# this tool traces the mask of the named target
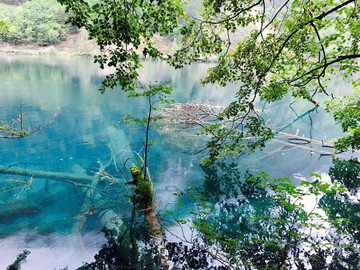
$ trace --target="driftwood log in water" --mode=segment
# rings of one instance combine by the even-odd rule
[[[146,222],[147,222],[154,246],[156,254],[158,258],[161,265],[161,269],[174,269],[174,265],[170,258],[169,253],[166,247],[166,243],[164,238],[162,234],[161,227],[157,215],[154,210],[153,200],[154,201],[153,183],[148,173],[145,180],[143,173],[135,166],[131,166],[130,170],[133,179],[133,183],[135,186],[135,192],[139,198],[143,209],[141,211],[144,213]]]

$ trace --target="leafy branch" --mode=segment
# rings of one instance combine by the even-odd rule
[[[138,83],[139,87],[136,91],[131,91],[128,95],[129,98],[145,98],[147,105],[147,111],[142,113],[146,116],[142,117],[131,114],[124,115],[122,120],[117,123],[120,124],[133,124],[133,127],[142,126],[145,130],[144,154],[143,155],[144,167],[141,169],[144,175],[144,179],[146,179],[148,168],[148,149],[151,144],[149,139],[150,135],[150,131],[151,125],[155,127],[159,127],[157,121],[162,118],[159,116],[154,116],[153,113],[157,108],[157,104],[168,104],[173,101],[168,99],[168,97],[172,92],[172,88],[169,82],[158,83],[145,85]]]

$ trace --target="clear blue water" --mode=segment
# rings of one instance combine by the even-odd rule
[[[104,241],[100,231],[110,212],[115,220],[130,214],[131,207],[127,200],[123,177],[118,168],[122,161],[129,157],[135,157],[129,150],[140,151],[143,138],[142,128],[135,129],[130,126],[114,126],[125,113],[141,114],[146,108],[142,101],[130,100],[118,89],[110,90],[102,96],[97,90],[106,72],[99,69],[91,59],[74,57],[51,58],[47,57],[0,55],[0,120],[10,121],[18,116],[20,105],[25,113],[24,126],[30,128],[50,121],[56,114],[60,115],[52,125],[26,138],[16,140],[0,139],[0,165],[31,170],[68,173],[86,176],[91,176],[107,163],[106,172],[123,182],[111,183],[104,178],[96,187],[102,192],[88,200],[85,195],[86,188],[63,181],[38,178],[30,176],[0,175],[1,186],[0,201],[0,270],[12,263],[20,250],[27,249],[33,252],[21,269],[60,269],[68,265],[70,270],[85,261],[89,261]],[[204,139],[193,134],[163,133],[152,130],[151,137],[155,144],[150,151],[150,167],[160,211],[171,208],[175,201],[173,192],[184,190],[191,184],[201,184],[204,180],[204,173],[198,164],[203,153],[195,154],[204,147]],[[321,156],[315,151],[300,149],[270,141],[266,148],[251,155],[244,155],[236,159],[242,169],[253,173],[264,171],[275,177],[308,177],[310,172],[327,173],[331,162],[331,157]],[[317,109],[308,114],[309,104],[301,101],[294,102],[291,109],[287,104],[291,102],[290,98],[274,104],[257,104],[274,129],[316,140],[328,141],[341,136],[341,130],[322,109]],[[222,89],[212,86],[200,87],[199,80],[210,64],[199,64],[176,71],[169,68],[162,62],[143,62],[142,81],[169,80],[173,82],[174,89],[173,98],[180,102],[197,101],[225,105],[232,100],[237,88],[234,84]],[[342,91],[348,86],[333,82],[331,86],[332,91]],[[115,161],[109,162],[114,155],[119,157]],[[305,145],[316,149],[322,149],[315,145]]]

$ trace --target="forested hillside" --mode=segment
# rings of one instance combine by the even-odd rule
[[[8,30],[5,32],[0,34],[0,42],[9,44],[13,46],[20,45],[26,45],[30,44],[42,46],[47,46],[56,44],[67,39],[72,34],[77,34],[78,30],[71,25],[65,23],[70,13],[65,13],[65,8],[60,5],[56,0],[34,0],[30,1],[24,0],[0,0],[0,19],[4,21],[8,26]],[[201,1],[199,0],[194,1],[190,1],[186,8],[192,16],[198,16],[197,10],[199,10],[201,6]],[[175,32],[172,36],[166,37],[171,41],[175,41],[179,34]],[[86,38],[82,40],[85,42]]]
[[[1,41],[9,43],[13,45],[27,44],[31,44],[31,43],[43,46],[55,44],[66,39],[69,33],[76,31],[75,28],[65,24],[68,15],[64,15],[64,8],[59,5],[55,0],[17,1],[2,0],[0,6],[0,16],[9,27],[7,32],[1,34]],[[21,2],[25,2],[22,5]]]

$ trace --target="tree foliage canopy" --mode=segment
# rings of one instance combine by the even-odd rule
[[[207,127],[206,132],[215,135],[210,144],[215,155],[238,153],[244,146],[238,143],[245,137],[257,137],[255,146],[263,146],[263,139],[271,138],[272,130],[264,127],[264,123],[254,108],[255,101],[259,99],[266,102],[275,102],[290,93],[294,98],[307,100],[318,106],[317,97],[322,94],[332,97],[331,89],[326,88],[327,81],[334,76],[350,81],[356,89],[359,84],[359,79],[353,79],[352,75],[360,70],[357,60],[360,56],[359,45],[359,7],[356,0],[340,1],[269,1],[205,1],[201,19],[194,19],[182,28],[184,48],[178,51],[170,62],[176,64],[190,63],[199,58],[206,59],[214,54],[218,55],[218,64],[209,70],[202,82],[221,85],[241,82],[236,98],[221,117],[230,121],[227,125]],[[233,40],[239,28],[254,25],[257,26],[242,40],[233,45]],[[350,146],[356,149],[356,144],[343,142],[341,149],[346,149]],[[358,111],[360,106],[355,106],[354,110]],[[350,133],[353,127],[348,126]]]
[[[140,51],[143,56],[153,58],[162,58],[162,55],[155,45],[153,39],[156,34],[167,35],[171,34],[178,25],[179,16],[183,16],[180,1],[176,0],[164,1],[160,0],[154,1],[115,1],[107,0],[99,1],[92,5],[85,1],[81,0],[60,0],[58,1],[66,6],[68,11],[70,10],[76,15],[69,18],[70,22],[78,27],[84,27],[89,33],[89,38],[95,38],[101,50],[101,54],[95,57],[95,62],[98,62],[103,69],[105,65],[112,67],[116,67],[115,73],[108,75],[102,83],[100,91],[105,92],[107,88],[113,88],[119,84],[126,91],[136,88],[138,76],[137,70],[141,66],[140,61]]]
[[[236,98],[220,116],[217,124],[206,126],[202,131],[213,136],[208,145],[211,160],[264,146],[266,141],[273,136],[274,131],[267,125],[255,108],[256,101],[274,102],[290,94],[296,99],[304,99],[319,107],[321,95],[334,98],[331,89],[326,88],[328,80],[336,76],[352,83],[355,88],[359,86],[359,80],[351,76],[360,70],[357,60],[360,56],[359,43],[359,16],[360,10],[356,0],[339,1],[329,0],[325,1],[315,0],[307,1],[295,0],[269,1],[261,0],[223,1],[205,0],[197,18],[185,12],[180,1],[156,1],[134,0],[116,1],[104,0],[91,4],[83,0],[58,0],[76,15],[69,19],[71,23],[79,27],[85,27],[90,33],[90,38],[96,38],[102,53],[94,58],[102,68],[106,65],[117,68],[115,72],[107,76],[101,87],[102,92],[119,85],[125,90],[137,88],[138,69],[141,65],[140,56],[162,59],[166,59],[172,66],[179,68],[200,60],[216,59],[217,64],[209,69],[202,83],[209,84],[225,85],[229,83],[238,83],[239,87]],[[154,42],[155,35],[172,35],[176,30],[180,34],[182,47],[174,55],[165,55],[159,51]],[[346,125],[349,137],[337,145],[341,151],[350,148],[359,149],[359,138],[355,125]],[[335,108],[335,119],[343,123],[341,118],[348,114],[340,112],[349,109],[343,102],[343,107],[328,105],[329,109]],[[249,29],[248,35],[239,39],[237,35],[239,28]],[[249,137],[253,138],[248,144],[242,143],[243,139]],[[358,111],[360,106],[356,105],[352,110]]]
[[[355,93],[337,98],[327,86],[330,79],[335,77],[351,82],[355,90],[359,86],[360,80],[354,76],[359,70],[360,11],[357,0],[308,0],[252,0],[232,1],[204,0],[199,15],[185,12],[180,1],[144,0],[125,0],[121,1],[101,0],[92,4],[83,0],[57,0],[75,15],[68,20],[78,27],[84,27],[90,32],[90,38],[95,38],[102,52],[94,58],[103,67],[115,67],[115,72],[107,76],[100,89],[103,94],[107,89],[119,86],[136,96],[136,89],[141,87],[137,70],[141,67],[140,56],[166,60],[169,64],[177,68],[199,61],[213,60],[217,63],[207,71],[202,83],[224,86],[229,83],[238,84],[238,90],[235,100],[219,115],[217,123],[204,126],[202,132],[212,135],[208,145],[210,161],[263,147],[268,139],[272,138],[275,132],[264,120],[256,107],[259,101],[274,102],[290,94],[293,98],[307,100],[311,106],[320,106],[324,97],[329,99],[326,108],[334,113],[334,117],[348,134],[346,138],[339,140],[336,146],[339,150],[359,149],[359,95]],[[276,258],[272,263],[274,270],[297,266],[305,269],[303,258],[307,260],[306,264],[325,268],[329,252],[339,249],[339,254],[351,263],[352,258],[345,258],[340,250],[353,249],[341,237],[348,234],[336,226],[345,220],[303,212],[304,205],[298,202],[305,196],[333,196],[346,191],[343,186],[335,182],[331,184],[318,180],[312,183],[302,182],[302,188],[297,188],[287,179],[271,179],[265,174],[258,179],[254,177],[240,187],[242,194],[249,190],[249,200],[262,200],[269,206],[269,213],[253,214],[241,224],[243,231],[248,231],[248,235],[228,237],[221,229],[226,230],[231,222],[211,220],[211,212],[217,209],[203,203],[201,195],[197,192],[190,194],[194,200],[196,218],[192,223],[204,243],[209,243],[209,248],[218,245],[224,260],[259,269],[268,265],[270,259]],[[172,55],[166,55],[157,48],[154,39],[157,35],[169,36],[179,32],[182,47]],[[325,229],[324,223],[330,224],[337,233],[328,243],[302,231],[306,227],[321,231]],[[223,208],[226,214],[216,213],[215,217],[234,218],[234,222],[240,221],[237,210],[225,200]],[[239,188],[231,194],[226,185],[226,196],[239,197]],[[248,29],[248,35],[239,38],[238,33],[240,28]],[[266,220],[256,224],[261,226],[253,231],[255,220]],[[175,219],[181,226],[189,221]],[[253,261],[265,254],[264,261]],[[248,202],[244,200],[238,203],[245,206]],[[328,208],[315,206],[326,212]],[[216,184],[222,178],[216,175]],[[220,187],[211,189],[217,193]],[[253,198],[254,194],[260,195],[258,199]],[[269,197],[267,191],[272,191]]]

